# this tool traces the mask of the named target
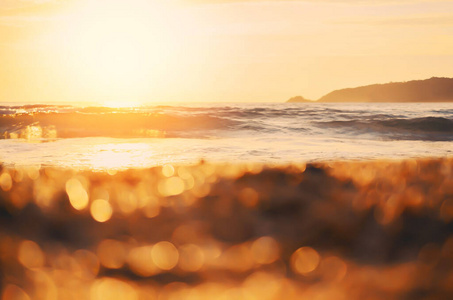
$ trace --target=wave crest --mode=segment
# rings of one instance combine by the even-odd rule
[[[206,131],[224,128],[229,125],[231,121],[216,117],[204,115],[200,116],[182,116],[168,115],[156,113],[152,114],[146,113],[117,113],[113,112],[103,113],[78,113],[43,113],[29,114],[7,115],[0,116],[0,127],[3,138],[28,138],[32,137],[61,138],[90,137],[98,137],[98,136],[123,138],[146,137],[167,137],[180,136],[187,132],[202,131]]]
[[[351,134],[378,133],[393,139],[420,140],[418,139],[429,140],[449,141],[453,139],[453,120],[441,117],[434,117],[430,116],[428,117],[411,118],[407,119],[395,118],[361,120],[334,121],[324,122],[317,122],[322,127],[335,128],[344,131],[349,130]]]

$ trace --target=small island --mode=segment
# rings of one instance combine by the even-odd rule
[[[336,90],[328,94],[313,102],[331,103],[334,102],[364,102],[377,103],[381,102],[385,103],[392,102],[453,102],[453,78],[445,78],[434,77],[424,80],[416,80],[405,82],[395,82],[383,84],[376,84],[365,86]],[[300,96],[290,98],[287,103],[302,102],[312,102]]]
[[[304,98],[305,97],[300,96],[296,96],[291,98],[286,102],[290,103],[294,103],[309,102],[314,102],[313,100],[309,100]]]

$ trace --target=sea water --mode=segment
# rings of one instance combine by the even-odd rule
[[[204,104],[155,105],[129,108],[85,107],[66,105],[16,105],[4,104],[0,106],[0,161],[6,166],[23,165],[32,165],[99,170],[112,169],[141,168],[167,164],[193,164],[203,160],[210,162],[243,162],[277,164],[301,162],[341,160],[395,159],[415,157],[444,157],[453,155],[453,103],[394,103],[362,104],[346,103],[342,104],[320,103],[244,103],[202,103]]]

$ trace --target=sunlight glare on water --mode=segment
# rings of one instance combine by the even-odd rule
[[[398,141],[360,140],[342,140],[337,138],[313,137],[305,139],[291,140],[283,138],[250,137],[246,138],[202,139],[128,139],[100,138],[62,139],[54,142],[30,144],[22,141],[14,140],[2,140],[3,146],[0,150],[0,158],[5,165],[15,165],[32,166],[36,165],[98,170],[117,170],[131,168],[142,168],[172,164],[191,164],[198,163],[202,158],[211,162],[225,162],[229,161],[244,162],[273,163],[286,163],[298,161],[324,161],[340,159],[368,159],[443,156],[451,152],[451,142]],[[7,188],[7,180],[2,178],[3,187]]]
[[[330,104],[250,104],[209,104],[128,108],[54,106],[5,108],[1,128],[3,137],[0,141],[0,160],[6,165],[33,165],[67,167],[80,169],[107,170],[161,166],[168,164],[195,164],[202,159],[211,162],[225,162],[292,163],[298,161],[325,161],[343,159],[367,159],[447,156],[452,154],[453,128],[453,108],[451,103],[433,104]],[[3,177],[2,187],[7,188],[7,178]],[[30,128],[38,128],[35,134],[30,134]]]
[[[151,155],[153,151],[149,144],[139,143],[109,143],[107,144],[95,145],[90,149],[92,153],[87,153],[89,157],[87,164],[92,166],[93,169],[118,169],[130,166],[138,166],[148,159],[146,158]]]

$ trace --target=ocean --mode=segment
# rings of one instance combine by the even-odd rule
[[[70,299],[166,300],[183,299],[264,300],[300,299],[453,299],[453,103],[409,104],[193,104],[121,108],[57,105],[0,105],[0,288],[2,300],[23,299],[49,300]]]
[[[0,159],[5,166],[22,165],[34,165],[95,170],[139,168],[171,164],[195,164],[202,160],[209,162],[240,162],[274,164],[285,164],[293,162],[414,158],[451,156],[453,152],[453,103],[359,103],[334,104],[330,103],[248,103],[244,104],[228,103],[203,104],[157,105],[128,108],[115,108],[95,106],[45,105],[0,105]]]

